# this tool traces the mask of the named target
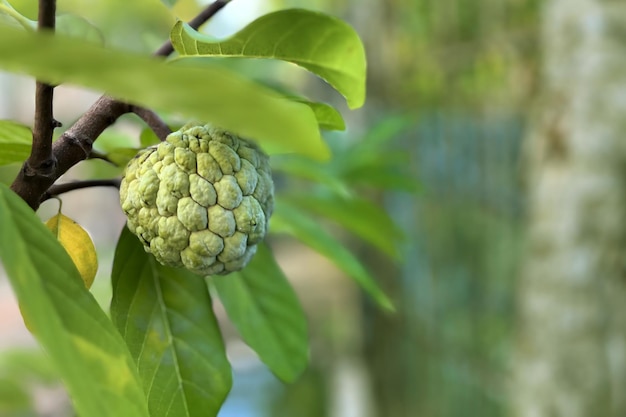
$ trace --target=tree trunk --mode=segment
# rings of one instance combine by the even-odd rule
[[[513,365],[514,378],[512,387],[513,415],[519,417],[553,417],[626,416],[626,275],[625,271],[626,227],[626,2],[603,0],[549,0],[545,4],[543,32],[544,59],[544,91],[537,119],[529,139],[529,227],[525,261],[519,288],[519,330],[516,355]]]

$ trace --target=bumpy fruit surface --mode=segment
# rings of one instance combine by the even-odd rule
[[[142,242],[146,251],[152,253],[159,262],[165,265],[185,268],[200,275],[226,274],[244,268],[256,251],[256,246],[265,236],[273,206],[273,185],[268,158],[255,143],[237,137],[223,130],[207,125],[187,125],[168,136],[166,141],[140,152],[127,166],[120,188],[120,203],[128,219],[127,226]]]

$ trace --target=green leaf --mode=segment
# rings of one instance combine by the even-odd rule
[[[170,8],[174,6],[177,2],[179,0],[161,0],[162,3],[166,5],[166,6]]]
[[[27,385],[23,382],[14,380],[0,375],[0,415],[5,416],[30,416],[35,415],[34,410],[33,403],[28,392]]]
[[[151,417],[208,417],[216,415],[232,385],[231,368],[226,356],[224,344],[212,307],[211,299],[204,279],[185,270],[162,266],[149,254],[144,251],[142,243],[125,227],[116,248],[112,274],[113,296],[111,306],[112,319],[126,341],[139,369],[147,396]]]
[[[327,193],[295,193],[278,196],[281,200],[297,208],[302,212],[308,211],[331,219],[373,245],[392,258],[398,260],[400,256],[397,243],[403,240],[403,233],[384,210],[369,201],[357,197],[349,198],[342,198],[336,195]]]
[[[313,111],[306,105],[290,101],[270,90],[216,66],[205,66],[201,68],[166,65],[162,59],[106,49],[85,41],[59,36],[49,36],[39,33],[31,33],[0,26],[0,39],[11,39],[11,42],[0,42],[0,67],[12,71],[28,73],[44,81],[55,84],[67,82],[105,91],[113,96],[126,101],[163,111],[183,114],[189,118],[213,123],[238,134],[262,142],[274,143],[294,152],[300,152],[322,160],[329,156],[328,148],[321,139]]]
[[[342,179],[328,169],[328,166],[322,164],[309,158],[298,155],[278,155],[271,158],[271,163],[272,171],[277,172],[281,172],[286,174],[322,184],[326,186],[331,190],[341,196],[350,196],[351,192],[346,184]]]
[[[310,107],[313,111],[317,120],[319,127],[326,130],[345,130],[345,123],[343,118],[339,112],[333,107],[325,103],[317,102],[313,102],[303,99],[293,99],[293,101],[299,102],[305,104]]]
[[[31,31],[35,30],[37,26],[37,22],[27,18],[21,14],[6,0],[0,0],[0,24],[4,24],[22,28]]]
[[[367,186],[381,189],[405,191],[412,193],[417,192],[420,188],[419,183],[414,179],[413,175],[397,170],[376,170],[366,167],[357,167],[341,174],[344,180],[350,184]]]
[[[32,140],[32,133],[29,127],[10,121],[2,120],[0,123],[0,166],[12,163],[25,161],[30,155]]]
[[[308,343],[306,317],[292,288],[275,260],[271,251],[265,244],[259,244],[258,251],[248,266],[241,271],[222,277],[218,276],[211,278],[229,317],[245,341],[259,356],[275,375],[284,381],[293,382],[305,368],[308,362]]]
[[[199,33],[186,24],[180,21],[175,24],[170,35],[175,50],[182,56],[211,56],[278,59],[296,64],[312,72],[325,80],[345,97],[350,108],[357,108],[362,106],[365,100],[366,63],[364,47],[358,35],[351,26],[339,19],[320,13],[308,10],[290,9],[268,14],[259,18],[231,37],[218,41]]]
[[[298,209],[278,199],[272,216],[271,233],[285,233],[293,236],[326,257],[352,278],[383,308],[387,310],[394,310],[393,304],[380,288],[374,279],[353,254],[338,241],[324,230],[317,221],[305,215]]]
[[[142,148],[144,148],[150,146],[159,144],[161,142],[159,138],[157,136],[152,129],[148,128],[145,128],[141,131],[140,136],[140,144]]]
[[[84,285],[69,256],[29,207],[21,199],[5,186],[0,185],[0,258],[16,294],[25,320],[53,361],[65,383],[79,415],[94,417],[148,417],[147,405],[133,361],[120,335]]]
[[[16,381],[35,381],[39,384],[51,385],[59,383],[60,379],[59,372],[54,366],[49,356],[42,350],[37,348],[27,349],[21,347],[8,350],[4,350],[0,355],[0,375]]]
[[[73,14],[62,14],[57,17],[56,22],[56,33],[93,42],[99,44],[103,45],[105,42],[104,36],[100,30],[83,17]]]
[[[136,148],[116,148],[107,153],[106,156],[111,162],[120,167],[125,167],[129,163],[131,159],[135,157],[140,150]]]

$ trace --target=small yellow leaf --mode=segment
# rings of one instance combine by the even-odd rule
[[[95,278],[98,266],[97,254],[92,240],[88,233],[77,223],[60,213],[46,221],[46,225],[57,238],[70,256],[77,268],[88,290],[91,286]]]

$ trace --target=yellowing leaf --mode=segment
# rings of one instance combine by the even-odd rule
[[[60,213],[46,221],[46,225],[52,232],[68,253],[78,270],[84,282],[87,289],[89,289],[93,283],[98,267],[97,255],[94,244],[89,235],[79,224],[63,214]]]

